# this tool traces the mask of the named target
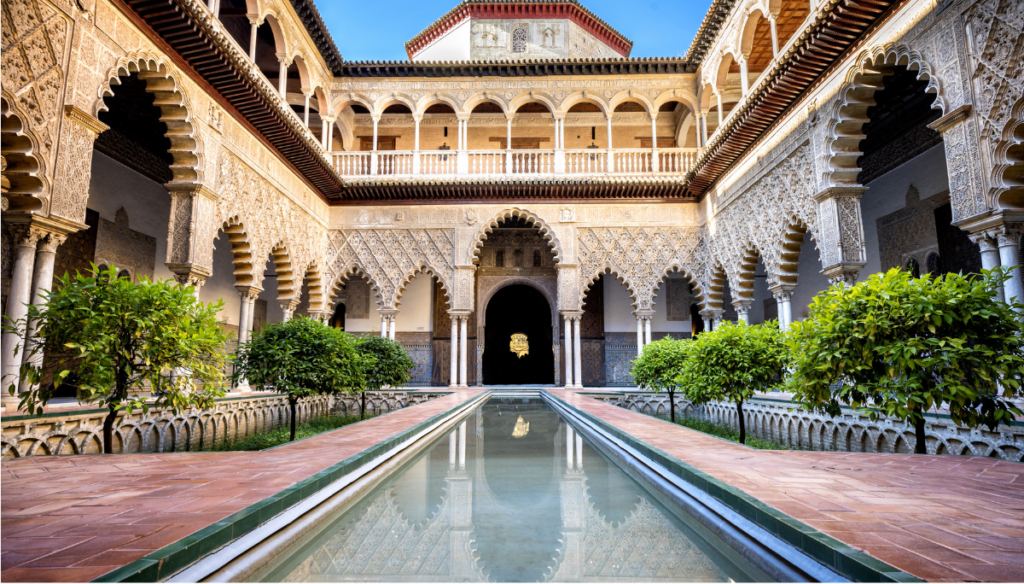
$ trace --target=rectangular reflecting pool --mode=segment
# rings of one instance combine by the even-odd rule
[[[385,581],[490,581],[494,582],[591,581],[766,581],[766,577],[679,509],[664,503],[652,491],[621,469],[540,398],[492,398],[355,503],[326,522],[258,575],[259,581],[278,582]]]

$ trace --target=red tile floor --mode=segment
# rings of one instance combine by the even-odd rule
[[[397,434],[480,393],[476,389],[456,393],[268,451],[30,457],[4,461],[0,487],[0,577],[1,581],[88,581],[161,548]]]
[[[714,477],[740,489],[796,519],[919,578],[932,581],[1024,581],[1024,464],[977,457],[754,450],[570,392],[557,392],[571,404]]]
[[[984,458],[753,450],[569,392],[559,391],[570,403],[846,543],[923,579],[939,581],[1024,581],[1024,465]],[[305,478],[476,394],[472,389],[270,451],[255,453],[194,453],[97,456],[42,457],[4,461],[0,487],[0,535],[1,581],[79,581],[92,579],[154,551]]]

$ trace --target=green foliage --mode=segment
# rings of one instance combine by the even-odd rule
[[[290,433],[288,428],[281,427],[271,431],[258,433],[236,442],[223,442],[209,449],[215,451],[254,451],[267,449],[288,442]],[[360,416],[332,416],[316,418],[302,424],[297,425],[296,432],[296,439],[302,439],[339,428],[360,421]]]
[[[71,278],[67,275],[60,278],[42,306],[30,306],[27,319],[35,323],[35,333],[28,356],[47,355],[42,367],[27,362],[21,369],[30,391],[22,394],[21,408],[31,413],[41,413],[52,393],[53,385],[43,383],[45,375],[52,374],[55,384],[74,373],[79,402],[107,405],[130,412],[137,407],[147,412],[149,407],[169,407],[178,412],[193,406],[205,408],[212,406],[214,398],[224,394],[219,387],[224,359],[222,347],[228,338],[215,321],[222,303],[204,304],[196,300],[192,288],[182,287],[170,280],[153,282],[144,279],[139,283],[117,278],[117,269],[113,267],[105,271]],[[148,384],[154,399],[128,394],[130,390],[145,389]],[[188,369],[188,374],[171,375],[174,370]],[[24,322],[13,325],[23,330]]]
[[[735,442],[739,442],[739,431],[730,427],[717,424],[710,421],[692,417],[688,417],[682,419],[677,422],[681,426],[720,438]],[[745,445],[758,449],[765,450],[789,450],[788,447],[780,443],[751,436],[746,438]]]
[[[725,321],[712,331],[702,333],[693,341],[677,384],[693,404],[699,405],[712,401],[724,401],[736,404],[740,428],[740,442],[744,444],[746,436],[742,405],[756,393],[769,391],[781,382],[782,376],[789,361],[789,354],[784,341],[784,335],[774,320],[755,326]]]
[[[656,392],[667,391],[669,395],[670,407],[670,419],[675,422],[675,399],[674,394],[677,387],[679,375],[687,358],[688,350],[693,341],[687,340],[675,340],[667,336],[663,339],[653,342],[645,347],[643,351],[633,362],[631,374],[634,381],[639,387],[647,387]]]
[[[300,316],[281,323],[269,323],[254,335],[252,340],[241,345],[236,356],[234,378],[237,382],[244,378],[253,386],[287,395],[291,413],[290,434],[293,441],[296,435],[296,406],[299,399],[317,394],[352,393],[362,391],[366,382],[365,371],[373,361],[358,350],[355,341],[349,334],[316,320]]]
[[[203,304],[196,299],[192,288],[182,287],[170,280],[153,282],[145,279],[138,283],[118,278],[115,266],[99,273],[94,265],[91,275],[62,276],[42,306],[30,306],[26,321],[5,324],[4,331],[25,331],[26,322],[34,322],[35,330],[22,373],[20,409],[39,415],[53,394],[54,386],[75,379],[78,400],[85,403],[96,403],[111,410],[104,425],[105,448],[111,448],[110,434],[118,409],[131,413],[135,408],[168,407],[177,413],[190,407],[209,408],[223,391],[220,385],[224,360],[222,349],[227,337],[215,321],[222,304]],[[152,392],[151,399],[131,391],[148,389]],[[35,356],[45,356],[41,366],[31,362]]]
[[[674,390],[678,387],[678,377],[687,358],[689,346],[694,342],[690,340],[675,340],[667,336],[662,339],[645,346],[642,353],[634,360],[631,374],[634,381],[639,387],[646,387],[656,392]]]
[[[400,344],[383,337],[370,336],[361,338],[358,344],[359,351],[372,359],[372,365],[366,370],[366,385],[368,389],[379,390],[384,386],[399,387],[408,383],[411,378],[411,371],[415,368],[415,363],[406,351]]]
[[[883,415],[912,423],[918,428],[918,452],[924,452],[924,412],[933,407],[946,407],[953,421],[972,428],[985,423],[990,429],[1022,413],[1010,401],[1022,395],[1021,380],[1024,369],[1024,329],[1013,307],[994,298],[998,286],[1009,276],[1005,271],[985,271],[982,276],[947,274],[939,279],[928,275],[916,278],[896,268],[851,287],[836,285],[816,297],[810,306],[810,318],[791,325],[789,345],[796,355],[789,385],[804,409],[838,415],[843,402],[877,419]],[[997,395],[1000,382],[1004,393]]]
[[[234,378],[236,382],[244,378],[253,386],[287,395],[294,399],[320,394],[343,393],[355,393],[363,387],[366,380],[364,371],[370,363],[357,348],[355,341],[349,334],[312,319],[299,316],[281,323],[269,323],[253,335],[251,341],[241,344],[236,356]]]

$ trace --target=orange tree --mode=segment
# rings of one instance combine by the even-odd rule
[[[923,276],[918,278],[896,268],[851,287],[838,284],[818,295],[810,305],[810,317],[791,326],[788,343],[794,355],[793,372],[787,383],[804,409],[838,415],[843,402],[875,419],[885,416],[914,425],[917,454],[926,454],[924,413],[934,407],[946,408],[955,423],[973,428],[983,424],[992,429],[1022,413],[1011,401],[1022,395],[1021,380],[1024,375],[1024,330],[1016,307],[994,299],[998,287],[1008,276],[1005,271],[984,271],[982,275],[947,274],[942,277]]]
[[[121,409],[129,414],[137,408],[147,411],[151,407],[170,407],[176,413],[191,407],[208,408],[223,391],[221,385],[224,356],[222,350],[227,337],[215,320],[223,303],[205,304],[196,299],[193,288],[180,286],[170,280],[152,282],[144,278],[138,283],[117,276],[117,268],[99,271],[93,266],[92,274],[60,277],[42,306],[30,306],[26,320],[5,324],[5,330],[25,331],[26,322],[34,322],[34,331],[21,373],[21,409],[41,415],[56,386],[64,383],[74,386],[80,403],[96,403],[110,410],[103,422],[104,453],[112,453],[114,424]],[[134,391],[150,389],[150,395]],[[8,390],[14,394],[13,383]]]

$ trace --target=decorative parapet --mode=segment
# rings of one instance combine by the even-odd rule
[[[841,415],[834,418],[793,408],[793,402],[782,399],[756,398],[744,404],[745,423],[748,435],[779,443],[791,449],[803,450],[878,453],[913,453],[916,442],[914,426],[903,422],[886,419],[875,421],[849,408],[843,408]],[[926,436],[928,453],[988,457],[1021,462],[1024,458],[1024,424],[1016,423],[1012,426],[999,426],[995,432],[984,428],[971,429],[955,425],[947,415],[929,413],[926,417]],[[592,398],[637,412],[660,417],[668,417],[669,405],[667,394],[644,392],[622,392],[618,393],[586,394]],[[696,407],[687,400],[676,397],[677,418],[696,417],[738,430],[736,410],[734,404],[717,402]]]
[[[241,440],[256,433],[269,431],[288,424],[289,406],[286,396],[272,394],[219,400],[211,410],[192,409],[177,415],[167,408],[151,409],[147,412],[137,411],[128,416],[122,415],[114,432],[114,453],[157,453],[198,451],[208,449],[227,440]],[[103,452],[103,421],[108,412],[104,408],[47,413],[40,417],[25,415],[6,416],[0,420],[2,431],[2,459],[26,456],[94,454]],[[340,396],[317,396],[300,400],[297,409],[297,421],[301,423],[313,418],[330,415],[346,416],[359,413],[360,403],[358,396],[344,395]],[[367,414],[381,414],[441,397],[443,393],[417,393],[405,391],[367,392]]]

